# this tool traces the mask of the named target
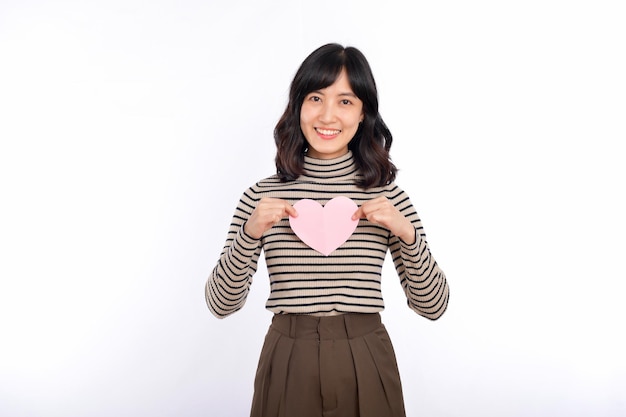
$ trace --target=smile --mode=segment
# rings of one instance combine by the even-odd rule
[[[327,129],[315,128],[316,132],[320,135],[324,137],[333,137],[341,133],[341,130],[331,129]]]

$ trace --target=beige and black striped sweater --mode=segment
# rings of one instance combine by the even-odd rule
[[[305,174],[290,182],[281,182],[276,175],[262,180],[244,192],[234,214],[222,253],[206,284],[206,301],[211,312],[218,318],[223,318],[242,308],[248,295],[259,257],[263,250],[270,281],[270,294],[266,304],[267,309],[277,314],[335,315],[345,313],[374,313],[384,309],[381,287],[381,270],[386,254],[389,250],[410,307],[419,314],[433,320],[439,318],[447,307],[449,290],[445,276],[430,252],[420,220],[406,193],[393,183],[386,186],[364,190],[354,184],[359,175],[351,152],[341,157],[329,160],[322,160],[305,157]],[[257,240],[247,235],[242,227],[262,197],[281,198],[292,204],[303,198],[312,199],[323,205],[336,196],[347,196],[358,205],[384,194],[416,227],[416,243],[408,246],[385,228],[361,219],[355,231],[347,241],[327,257],[311,249],[294,234],[286,217]]]

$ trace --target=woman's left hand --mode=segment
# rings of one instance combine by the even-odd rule
[[[416,235],[416,231],[410,220],[405,217],[386,197],[382,196],[363,203],[359,209],[352,216],[352,220],[362,219],[366,219],[371,222],[386,227],[392,233],[402,239],[405,243],[410,245],[415,243]]]

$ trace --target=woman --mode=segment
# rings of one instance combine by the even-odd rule
[[[435,320],[443,314],[447,306],[449,292],[445,276],[430,253],[420,220],[407,195],[394,182],[397,170],[388,156],[393,137],[379,114],[376,85],[368,62],[358,49],[330,43],[317,49],[304,60],[291,83],[288,105],[275,130],[277,174],[258,182],[243,193],[230,226],[224,249],[206,284],[206,298],[209,309],[217,318],[224,318],[243,307],[261,254],[263,250],[272,289],[265,307],[274,314],[260,357],[255,380],[251,417],[314,417],[328,416],[393,417],[405,415],[401,384],[394,351],[379,314],[384,307],[381,291],[381,271],[386,252],[390,251],[410,308],[424,317]],[[299,238],[292,228],[301,215],[293,204],[308,198],[324,206],[335,197],[350,198],[355,204],[351,218],[342,221],[359,223],[343,244],[326,254],[319,252]]]

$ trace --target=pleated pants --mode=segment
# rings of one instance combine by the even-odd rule
[[[264,342],[255,378],[251,417],[405,417],[405,411],[401,383],[394,351],[390,339],[378,313],[372,314],[349,314],[326,317],[303,315],[275,315]]]

